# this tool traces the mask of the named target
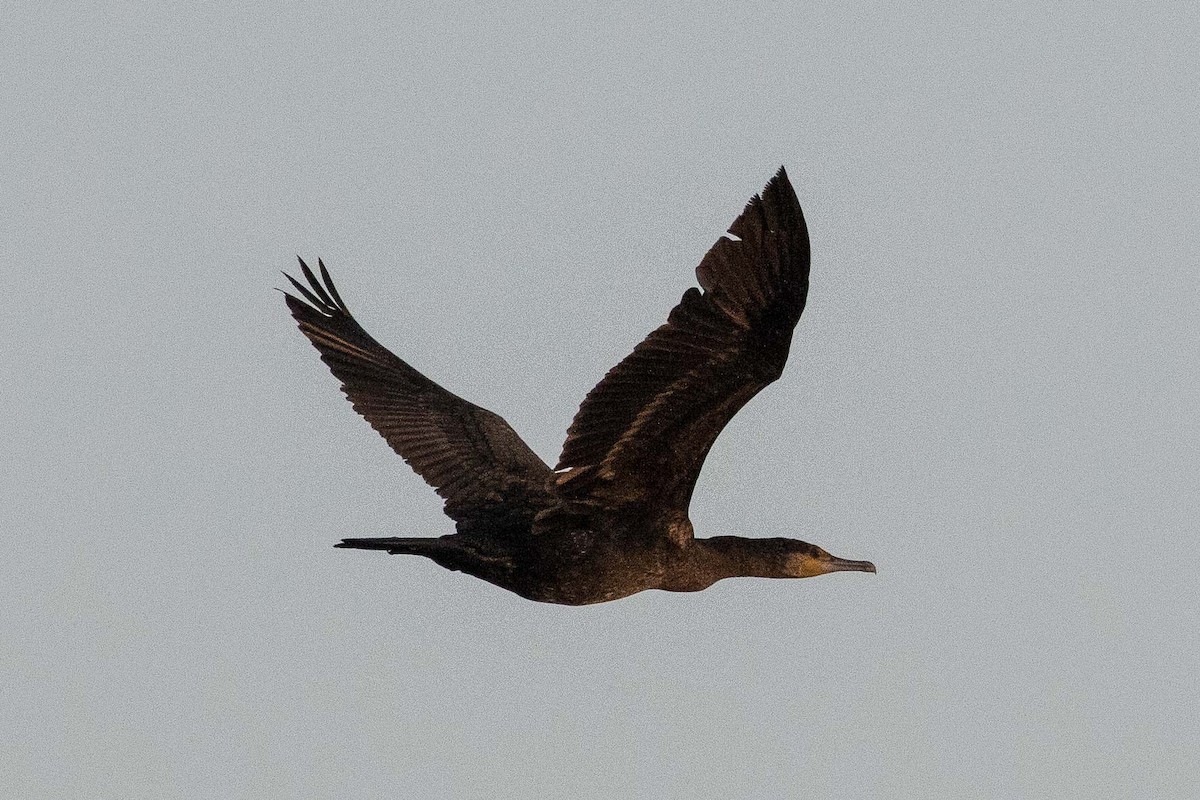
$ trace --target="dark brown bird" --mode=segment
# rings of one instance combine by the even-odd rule
[[[287,276],[302,297],[284,293],[292,315],[335,375],[355,408],[445,501],[445,513],[456,522],[456,533],[434,538],[350,538],[335,546],[425,556],[447,569],[465,572],[532,600],[575,605],[612,601],[647,589],[698,591],[728,577],[802,578],[844,570],[875,572],[871,562],[841,559],[812,544],[787,538],[695,537],[688,513],[690,497],[708,451],[727,422],[757,393],[780,376],[807,296],[810,253],[806,223],[785,171],[781,169],[707,253],[695,271],[702,289],[689,288],[663,325],[649,335],[588,394],[572,422],[556,469],[552,472],[501,417],[443,389],[376,342],[353,318],[319,260],[320,281],[301,259],[307,286]]]

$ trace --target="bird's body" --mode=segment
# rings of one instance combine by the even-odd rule
[[[485,535],[457,534],[431,539],[350,540],[341,546],[385,550],[389,552],[425,555],[445,568],[463,572],[510,590],[530,600],[570,605],[588,604],[618,599],[649,588],[662,588],[673,561],[683,563],[683,551],[672,553],[664,546],[644,545],[614,531],[590,527],[568,531],[558,535],[499,539]]]
[[[502,587],[530,600],[568,605],[583,605],[615,600],[649,589],[683,592],[700,591],[727,577],[801,577],[797,563],[808,556],[817,564],[823,552],[816,548],[797,550],[795,540],[776,538],[750,539],[730,535],[675,543],[665,539],[646,542],[642,525],[629,527],[590,520],[568,530],[542,536],[498,537],[468,533],[432,538],[369,538],[344,540],[338,547],[381,550],[394,554],[424,555],[446,569],[460,571]],[[865,569],[868,563],[831,558],[830,569]]]
[[[706,454],[727,422],[752,396],[780,376],[807,296],[809,249],[803,214],[782,168],[696,268],[703,291],[689,288],[664,325],[652,333],[589,393],[572,423],[557,469],[552,471],[500,417],[446,391],[374,341],[349,314],[322,263],[320,280],[301,262],[308,287],[289,277],[303,298],[286,295],[291,312],[343,386],[354,407],[446,501],[445,511],[457,524],[457,533],[435,538],[398,537],[346,539],[337,546],[425,556],[447,569],[461,571],[537,601],[576,605],[616,600],[647,589],[698,591],[727,576],[803,577],[841,570],[875,571],[869,562],[838,559],[812,544],[783,538],[694,537],[686,509]]]

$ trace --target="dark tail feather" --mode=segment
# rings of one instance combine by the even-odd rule
[[[388,538],[352,538],[344,539],[334,546],[340,548],[348,548],[386,551],[390,554],[411,554],[431,557],[445,549],[445,543],[438,538],[401,538],[392,537]]]

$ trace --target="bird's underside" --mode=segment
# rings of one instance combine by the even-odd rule
[[[570,604],[600,603],[652,588],[694,592],[728,576],[801,577],[842,570],[875,571],[871,563],[838,559],[813,545],[789,539],[695,538],[687,514],[691,494],[707,453],[722,429],[746,402],[781,374],[808,289],[809,243],[801,208],[782,168],[708,252],[696,270],[701,288],[688,289],[665,323],[646,338],[587,395],[572,423],[557,466],[553,472],[501,417],[445,390],[376,342],[352,317],[321,261],[318,276],[300,261],[306,284],[287,276],[300,296],[284,293],[292,315],[326,362],[355,408],[445,501],[445,513],[456,522],[457,533],[437,538],[348,538],[336,546],[425,556],[447,569],[465,572],[534,600]]]

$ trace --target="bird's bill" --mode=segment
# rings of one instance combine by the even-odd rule
[[[876,567],[871,561],[853,560],[833,557],[823,564],[826,572],[845,571],[858,571],[876,573]]]

